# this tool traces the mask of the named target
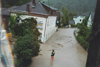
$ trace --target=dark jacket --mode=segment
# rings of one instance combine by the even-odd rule
[[[51,54],[52,58],[55,54],[55,53],[54,50]]]

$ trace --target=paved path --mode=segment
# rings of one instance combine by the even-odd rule
[[[68,28],[70,29],[66,28],[63,28],[65,29],[58,29],[60,30],[56,32],[45,44],[41,44],[41,51],[39,56],[35,57],[32,59],[33,61],[30,67],[85,67],[86,60],[87,56],[87,52],[79,45],[74,37],[73,33],[74,29]],[[49,59],[51,58],[50,56],[52,51],[50,50],[55,49],[55,56],[54,60]]]

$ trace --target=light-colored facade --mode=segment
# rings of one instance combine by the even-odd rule
[[[90,14],[87,25],[89,27],[91,24],[92,26],[92,21],[91,16]]]
[[[78,23],[82,23],[82,22],[85,17],[86,16],[76,16],[78,17],[74,17],[73,19],[76,25]]]
[[[91,12],[89,16],[88,22],[87,26],[90,27],[92,25],[94,18],[95,13],[93,12]]]
[[[56,24],[56,18],[58,17],[54,16],[49,16],[47,19],[46,28],[45,35],[44,39],[45,37],[44,42],[46,42],[52,35],[52,33],[53,35],[56,30],[57,29]]]
[[[56,20],[57,16],[48,16],[47,18],[43,17],[32,16],[26,15],[22,15],[19,17],[23,20],[27,18],[35,18],[36,19],[38,23],[37,22],[37,27],[39,31],[41,34],[39,38],[39,40],[40,38],[43,43],[45,43],[53,34],[56,30],[57,29],[56,24]],[[11,15],[17,15],[15,13],[11,13]]]

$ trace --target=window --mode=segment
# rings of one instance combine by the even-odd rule
[[[82,21],[80,18],[80,23]]]

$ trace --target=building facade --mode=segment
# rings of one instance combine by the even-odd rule
[[[86,17],[84,16],[77,16],[73,18],[73,19],[75,23],[75,24],[80,23],[82,23],[83,19]]]
[[[20,15],[21,20],[23,20],[27,18],[35,18],[37,21],[37,27],[39,31],[41,34],[39,37],[39,40],[40,38],[43,43],[44,43],[53,35],[57,28],[56,25],[56,21],[59,21],[57,20],[58,16],[55,14],[59,11],[58,10],[50,7],[46,5],[43,4],[45,3],[41,3],[41,2],[37,0],[33,0],[32,2],[28,3],[18,7],[18,8],[11,10],[10,11],[11,15],[15,15],[16,17],[17,14],[21,14]],[[47,9],[47,8],[51,10],[49,12]],[[51,12],[53,13],[50,13]]]
[[[91,12],[89,16],[89,17],[87,25],[89,28],[92,24],[94,19],[94,14],[96,13],[92,12]]]

